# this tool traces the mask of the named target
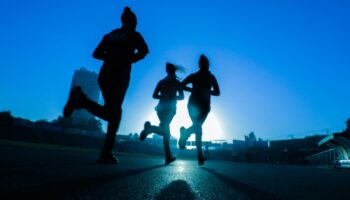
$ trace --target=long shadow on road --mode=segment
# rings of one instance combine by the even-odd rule
[[[213,175],[228,185],[234,190],[244,195],[250,199],[255,200],[281,200],[284,199],[275,195],[256,188],[244,183],[223,175],[214,171],[213,169],[202,167],[201,169],[206,171]]]
[[[79,179],[68,180],[37,186],[18,189],[11,191],[7,191],[4,195],[13,199],[25,199],[29,197],[32,197],[36,199],[51,199],[64,196],[68,196],[77,192],[91,188],[95,188],[107,183],[111,182],[146,172],[158,168],[165,166],[163,165],[157,165],[153,166],[124,171],[120,171],[96,176],[77,178]]]

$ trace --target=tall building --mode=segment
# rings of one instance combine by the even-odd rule
[[[74,73],[72,80],[71,89],[76,86],[80,86],[85,94],[92,100],[98,102],[100,93],[100,91],[97,80],[98,75],[95,72],[87,70],[86,68],[81,68],[77,70]],[[86,121],[90,120],[91,119],[95,117],[83,108],[82,110],[78,110],[73,113],[72,118],[73,122]]]

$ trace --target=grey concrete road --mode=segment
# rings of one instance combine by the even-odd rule
[[[249,164],[213,161],[209,160],[204,166],[199,167],[195,161],[178,159],[175,163],[168,166],[164,166],[162,157],[138,155],[119,154],[120,164],[116,165],[103,165],[95,163],[98,155],[98,150],[33,144],[9,141],[0,141],[0,199],[177,199],[281,199],[350,199],[350,170],[342,170],[297,166],[284,166],[261,164]]]

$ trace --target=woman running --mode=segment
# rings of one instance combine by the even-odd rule
[[[163,136],[163,140],[165,155],[165,164],[167,165],[177,159],[171,154],[169,142],[171,134],[170,131],[170,124],[172,120],[176,113],[176,106],[177,100],[183,100],[184,96],[183,92],[181,88],[181,82],[177,79],[176,72],[179,71],[184,71],[182,67],[175,66],[175,65],[170,63],[166,63],[166,68],[167,76],[158,83],[153,94],[153,98],[159,99],[159,102],[155,109],[160,122],[159,126],[152,125],[149,121],[145,122],[144,126],[144,130],[140,133],[140,140],[144,141],[149,134],[154,133]]]
[[[186,143],[191,134],[195,132],[196,138],[196,144],[198,156],[198,164],[203,165],[206,159],[203,155],[202,150],[202,126],[208,115],[210,111],[210,99],[211,95],[216,96],[220,96],[220,91],[219,86],[215,77],[209,70],[209,60],[205,55],[201,55],[199,61],[199,71],[190,75],[182,81],[182,86],[183,90],[191,92],[188,104],[188,111],[192,122],[192,126],[187,129],[181,126],[180,130],[179,149],[185,149]],[[192,88],[187,87],[188,84],[192,84]]]

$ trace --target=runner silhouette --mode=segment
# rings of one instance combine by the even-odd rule
[[[191,94],[188,103],[188,111],[192,122],[192,126],[188,128],[181,127],[180,130],[179,149],[185,149],[186,143],[191,134],[195,132],[196,140],[196,144],[198,156],[198,164],[203,165],[206,159],[203,155],[202,150],[202,126],[206,118],[210,111],[210,101],[211,95],[216,96],[220,96],[220,91],[219,86],[215,77],[209,70],[209,61],[205,55],[201,55],[199,61],[199,71],[190,75],[183,80],[182,84],[183,90],[191,92]],[[192,84],[192,88],[187,87],[188,84]]]
[[[122,104],[129,85],[131,68],[132,64],[144,58],[149,52],[148,47],[141,34],[136,31],[137,20],[136,16],[129,7],[125,7],[121,16],[122,26],[121,28],[116,29],[105,35],[93,53],[93,58],[104,61],[100,70],[98,78],[98,83],[105,102],[103,106],[91,100],[84,94],[79,86],[72,89],[70,92],[68,100],[64,108],[64,117],[70,117],[75,109],[85,109],[101,119],[108,121],[107,131],[103,148],[102,148],[98,162],[103,163],[119,163],[118,159],[111,153],[115,142],[116,133],[120,124],[122,112]]]
[[[176,106],[177,100],[183,100],[184,96],[180,83],[176,76],[176,71],[183,71],[183,68],[175,66],[175,65],[167,62],[166,67],[167,76],[158,83],[153,94],[153,98],[159,99],[159,102],[155,109],[160,122],[159,126],[153,126],[149,121],[145,122],[144,126],[144,130],[140,133],[140,140],[144,141],[149,134],[154,133],[163,136],[163,142],[165,154],[165,163],[166,165],[176,160],[176,159],[172,154],[170,150],[169,140],[171,135],[170,130],[170,124],[172,120],[176,113]]]

